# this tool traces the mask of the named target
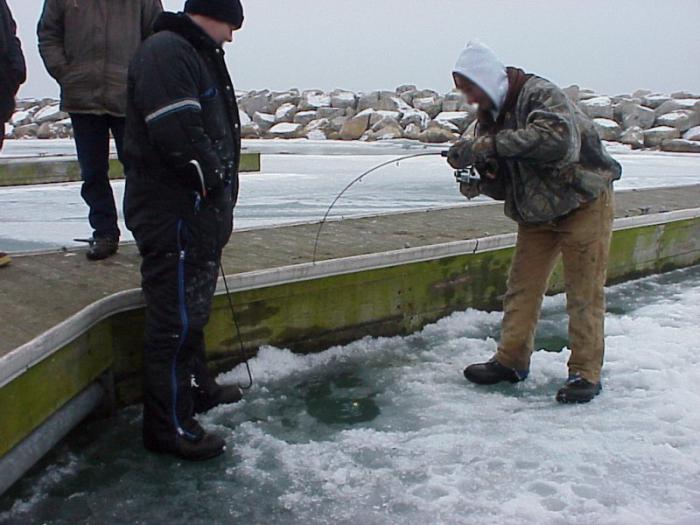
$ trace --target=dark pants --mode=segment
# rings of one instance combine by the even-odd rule
[[[108,175],[109,169],[109,138],[110,130],[114,138],[119,158],[123,165],[122,149],[125,123],[125,119],[108,115],[70,113],[83,183],[80,194],[89,207],[89,222],[94,231],[93,236],[97,238],[119,238],[120,232],[117,223],[117,212],[113,194]]]
[[[232,201],[224,199],[217,205],[205,203],[196,211],[194,207],[194,192],[175,192],[170,196],[167,189],[150,182],[127,179],[125,198],[125,214],[128,227],[133,233],[142,257],[142,287],[146,302],[146,321],[144,341],[144,411],[143,424],[144,438],[150,441],[163,442],[173,439],[176,433],[193,440],[199,437],[201,430],[194,419],[193,397],[201,392],[208,394],[218,387],[207,371],[203,330],[208,321],[218,276],[218,267],[222,249],[228,240],[232,229]]]

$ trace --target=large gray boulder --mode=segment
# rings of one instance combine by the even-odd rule
[[[676,110],[657,117],[656,122],[656,126],[668,126],[677,128],[682,133],[695,126],[700,125],[700,112],[695,112],[688,110]]]
[[[403,137],[403,129],[399,126],[398,122],[394,121],[395,122],[388,122],[387,124],[376,131],[374,131],[369,134],[368,140],[388,140],[399,139]]]
[[[673,139],[662,141],[660,149],[663,151],[673,152],[690,153],[700,153],[700,142],[696,141],[687,140],[681,139]]]
[[[658,117],[675,111],[682,110],[700,111],[700,100],[696,99],[672,99],[665,102],[655,110]]]
[[[276,124],[268,131],[269,135],[275,138],[285,138],[283,139],[300,138],[303,127],[301,124],[285,122],[280,123]]]
[[[622,102],[619,107],[620,119],[622,126],[626,129],[634,127],[639,127],[643,129],[648,129],[653,127],[656,117],[655,111],[651,109],[632,102]]]
[[[645,147],[658,147],[665,140],[676,139],[680,137],[680,131],[676,128],[665,126],[659,126],[661,127],[656,127],[643,131]]]
[[[342,116],[338,116],[329,120],[329,130],[335,132],[339,133],[343,127],[346,122],[350,119],[350,117]]]
[[[602,140],[609,141],[614,141],[618,140],[622,131],[621,127],[614,120],[601,118],[592,119],[595,127],[595,128]]]
[[[459,135],[446,129],[433,121],[426,130],[419,135],[418,140],[425,143],[442,143],[454,141],[458,139]]]
[[[442,110],[442,101],[439,97],[417,97],[413,99],[413,108],[426,112],[433,120]]]
[[[402,85],[398,87],[395,90],[398,95],[400,95],[406,92],[417,91],[417,87],[414,85]]]
[[[302,92],[300,101],[298,107],[299,111],[318,110],[319,108],[331,106],[331,97],[320,90],[309,90]]]
[[[632,93],[632,97],[635,98],[640,98],[640,99],[646,96],[653,94],[654,93],[650,90],[646,89],[639,89]]]
[[[349,108],[356,109],[358,97],[353,93],[349,91],[341,90],[336,90],[331,93],[331,107],[334,108],[346,109]]]
[[[244,111],[252,118],[256,112],[259,113],[273,114],[276,108],[271,101],[271,96],[269,90],[264,90],[259,92],[253,91],[250,92],[244,96],[239,100],[239,107]]]
[[[317,112],[318,118],[326,118],[330,119],[341,116],[345,116],[345,109],[341,108],[325,107],[321,107],[323,108],[319,108]]]
[[[419,126],[421,130],[426,129],[431,120],[429,115],[425,112],[417,109],[411,108],[410,110],[406,110],[403,114],[400,122],[403,127],[406,127],[411,124],[414,124]]]
[[[642,105],[643,105],[652,109],[656,109],[664,103],[671,99],[669,96],[661,94],[650,94],[642,97]]]
[[[383,128],[388,127],[392,127],[396,126],[400,127],[398,120],[394,116],[388,115],[383,117],[378,121],[373,124],[371,118],[370,121],[371,127],[371,131],[376,132]]]
[[[293,119],[298,110],[297,111],[297,106],[291,103],[284,103],[276,110],[275,115],[275,123],[285,122],[289,123],[293,122]]]
[[[443,99],[442,108],[442,112],[455,112],[462,111],[462,109],[465,105],[466,101],[464,95],[458,91],[454,90],[444,95]]]
[[[312,110],[306,111],[298,112],[294,115],[293,122],[298,123],[304,126],[317,119],[317,112]]]
[[[631,146],[632,149],[640,149],[644,147],[644,135],[642,127],[634,126],[636,127],[631,127],[622,132],[619,139],[620,143]]]
[[[54,133],[51,126],[51,122],[43,122],[39,127],[37,131],[37,139],[50,139],[54,137]]]
[[[241,137],[245,139],[256,139],[261,137],[262,133],[259,125],[251,121],[247,124],[241,126]]]
[[[434,118],[435,121],[442,122],[448,122],[457,128],[458,133],[462,134],[477,115],[467,112],[447,112],[443,111]]]
[[[275,115],[267,113],[255,112],[252,119],[254,123],[256,123],[263,132],[269,130],[275,123]]]
[[[329,120],[326,117],[321,119],[317,119],[307,123],[303,130],[302,135],[311,140],[323,140],[327,139],[328,133],[332,131]]]
[[[700,95],[692,93],[685,91],[679,91],[671,94],[672,99],[700,99]]]
[[[36,137],[39,130],[39,125],[35,123],[25,125],[16,127],[13,134],[15,138],[19,139],[29,137]]]
[[[578,105],[585,114],[591,118],[594,119],[598,118],[613,119],[614,115],[614,111],[612,99],[610,97],[602,96],[595,97],[580,101]]]
[[[50,105],[44,107],[37,112],[33,117],[33,122],[40,125],[47,122],[54,122],[65,119],[70,115],[61,111],[59,105]]]
[[[275,111],[281,106],[287,104],[292,104],[296,107],[300,101],[300,95],[298,90],[290,90],[285,92],[273,93],[272,92],[270,101],[271,105],[271,109]]]
[[[700,126],[696,126],[692,128],[685,132],[682,138],[686,140],[696,141],[700,141]]]
[[[409,123],[405,128],[404,132],[404,136],[406,139],[417,140],[422,132],[422,128],[417,124],[413,123]]]
[[[21,110],[15,112],[12,116],[10,120],[10,124],[15,127],[16,127],[32,123],[32,115],[27,111]]]
[[[359,140],[369,127],[371,113],[367,112],[361,112],[353,117],[348,119],[343,125],[339,133],[339,138],[342,140]]]

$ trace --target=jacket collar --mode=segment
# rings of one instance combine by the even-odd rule
[[[214,40],[185,13],[164,12],[159,15],[154,24],[154,32],[166,31],[170,31],[178,34],[187,40],[197,49],[217,50],[221,48]]]

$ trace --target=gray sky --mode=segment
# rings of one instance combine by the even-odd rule
[[[334,88],[339,87],[355,90],[392,89],[405,82],[446,92],[450,87],[452,66],[466,42],[475,36],[491,46],[507,65],[517,65],[548,78],[564,86],[574,83],[608,94],[629,93],[640,87],[662,92],[685,90],[700,94],[700,0],[586,0],[382,0],[243,0],[247,18],[243,28],[227,48],[227,59],[238,89]],[[29,66],[29,81],[20,91],[21,96],[56,96],[59,90],[45,72],[36,48],[35,30],[43,0],[7,0],[16,18]],[[184,0],[163,0],[167,10],[181,10]]]

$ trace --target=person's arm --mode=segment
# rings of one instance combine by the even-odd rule
[[[156,19],[163,10],[161,0],[144,0],[142,11],[142,20],[141,37],[142,41],[149,37],[153,32],[153,27]]]
[[[577,158],[580,143],[574,110],[563,92],[551,83],[532,90],[526,103],[529,110],[526,127],[516,130],[502,130],[495,135],[495,152],[499,157],[525,160],[535,162],[554,163]]]
[[[134,88],[134,103],[145,120],[150,139],[166,164],[181,176],[191,178],[197,171],[192,161],[196,161],[202,171],[207,192],[216,191],[222,184],[224,170],[204,126],[200,103],[201,79],[200,64],[196,58],[194,49],[184,42],[170,41],[146,48],[133,60],[131,76]]]
[[[16,35],[16,25],[8,6],[4,5],[2,11],[2,16],[8,19],[2,21],[2,28],[9,28],[9,32],[4,39],[8,48],[4,50],[6,54],[5,58],[12,74],[12,79],[18,88],[26,79],[26,65],[20,42]]]
[[[39,51],[47,70],[51,76],[59,82],[64,75],[67,67],[67,61],[64,44],[64,0],[46,0],[43,11],[38,24],[37,30]]]

